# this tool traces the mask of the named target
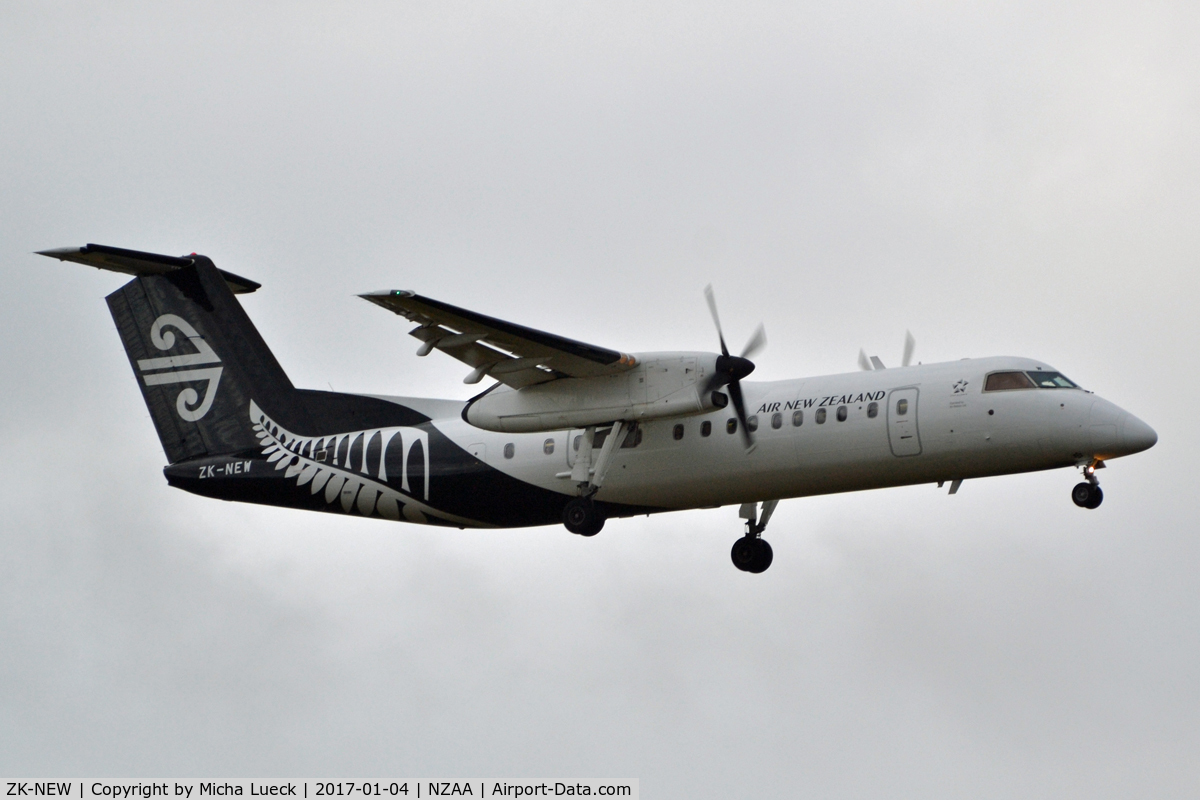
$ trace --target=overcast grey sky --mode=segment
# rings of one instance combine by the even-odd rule
[[[1190,3],[556,4],[552,3],[4,4],[0,9],[0,364],[0,778],[377,779],[391,775],[640,778],[645,797],[1194,797],[1200,793],[1200,542],[1195,503],[1200,165],[1200,6]],[[735,507],[614,522],[590,541],[555,528],[467,533],[213,502],[167,488],[157,440],[103,301],[121,277],[29,254],[88,241],[166,253],[200,252],[265,286],[244,304],[298,386],[466,399],[458,362],[418,357],[401,321],[353,295],[398,287],[622,351],[716,348],[701,289],[715,283],[728,336],[740,344],[761,319],[771,340],[754,377],[770,379],[853,370],[859,346],[896,363],[908,328],[923,362],[1006,353],[1041,358],[1155,426],[1160,444],[1104,471],[1105,506],[1091,513],[1071,505],[1069,471],[968,482],[954,498],[929,486],[782,502],[769,530],[776,563],[757,578],[733,570],[727,551],[740,530]]]

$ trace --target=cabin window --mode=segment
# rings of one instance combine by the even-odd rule
[[[678,441],[683,439],[685,430],[683,424],[676,424],[673,428],[673,436],[674,440]]]
[[[987,376],[984,387],[984,391],[998,391],[1035,388],[1034,382],[1024,372],[1011,371],[993,373]]]
[[[580,450],[582,438],[582,435],[576,435],[573,440],[573,444],[572,446],[574,451],[577,452]]]
[[[816,420],[817,424],[824,424],[827,416],[827,412],[825,408],[819,408],[816,413]]]
[[[611,428],[603,428],[603,429],[595,431],[593,437],[593,448],[599,450],[608,436],[611,432]]]
[[[515,454],[515,445],[512,443],[506,443],[503,449],[504,458],[508,459],[512,459]]]
[[[737,430],[737,418],[731,418],[727,420],[726,429],[728,434],[734,434]]]
[[[751,432],[757,431],[758,427],[758,419],[757,415],[752,415],[747,418],[746,425],[747,423],[747,429]]]
[[[554,451],[555,447],[555,441],[553,438],[549,438],[544,441],[543,450],[545,455],[552,455]]]
[[[867,414],[869,418],[876,418],[878,414],[878,402],[871,402],[868,406]]]
[[[635,422],[626,435],[621,447],[625,449],[636,448],[642,441],[642,428]]]
[[[797,428],[803,424],[804,416],[803,410],[795,410],[792,416],[792,425]]]
[[[704,420],[701,425],[701,437],[707,437],[711,434],[712,428],[712,423],[708,420]]]
[[[901,399],[897,401],[896,408],[896,412],[898,416],[902,416],[907,414],[908,407],[908,403],[907,399]]]
[[[1039,388],[1077,388],[1077,385],[1058,372],[1046,371],[1031,371],[1027,373],[1035,385]]]
[[[771,422],[771,427],[774,429],[781,429],[783,422],[783,417],[781,413],[777,412],[772,415]]]
[[[837,419],[839,422],[843,422],[847,420],[848,414],[848,410],[847,406],[843,405],[838,407],[837,412]]]

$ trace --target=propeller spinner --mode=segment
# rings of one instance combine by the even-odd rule
[[[765,327],[760,324],[738,357],[730,355],[723,333],[711,284],[705,288],[705,295],[718,335],[722,354],[716,360],[715,373],[708,387],[708,391],[713,391],[724,386],[728,387],[728,394],[732,402],[746,448],[749,453],[754,447],[753,438],[748,426],[744,400],[739,381],[752,373],[756,367],[749,357],[760,351],[766,344]]]

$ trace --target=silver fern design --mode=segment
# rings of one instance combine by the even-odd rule
[[[420,444],[424,468],[420,476],[424,500],[429,498],[430,462],[428,432],[412,427],[390,427],[336,434],[320,437],[304,437],[287,430],[268,418],[252,399],[249,406],[250,420],[268,463],[275,463],[275,470],[284,470],[285,479],[295,478],[299,487],[308,486],[313,496],[322,494],[327,505],[339,501],[346,514],[355,511],[364,516],[377,515],[386,519],[425,523],[432,517],[465,526],[484,526],[480,522],[442,512],[411,496],[408,462],[413,449]],[[388,485],[387,458],[389,448],[401,463],[400,490]]]

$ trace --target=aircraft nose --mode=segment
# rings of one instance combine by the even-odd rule
[[[1158,439],[1156,432],[1147,424],[1133,415],[1126,412],[1122,416],[1120,426],[1121,443],[1125,451],[1130,454],[1144,451],[1155,445]]]

